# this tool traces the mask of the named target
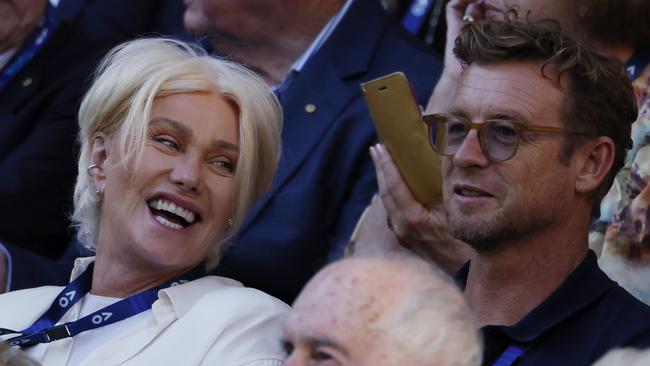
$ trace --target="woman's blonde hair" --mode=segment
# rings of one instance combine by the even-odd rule
[[[281,148],[280,136],[282,123],[281,108],[274,94],[262,79],[246,68],[231,61],[208,56],[204,50],[177,40],[149,38],[131,41],[118,46],[108,53],[98,68],[91,87],[83,99],[78,116],[80,127],[79,139],[81,146],[75,190],[73,220],[78,229],[78,238],[88,249],[94,249],[98,234],[101,209],[100,198],[96,193],[94,182],[89,170],[93,140],[96,134],[100,132],[114,138],[125,161],[134,162],[134,172],[139,164],[145,142],[153,102],[155,98],[174,94],[198,92],[215,92],[235,105],[238,112],[240,152],[235,174],[234,211],[231,227],[215,246],[216,250],[235,233],[241,224],[249,207],[267,191],[274,175]]]

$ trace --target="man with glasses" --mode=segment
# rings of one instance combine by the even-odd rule
[[[456,279],[482,327],[484,338],[484,365],[590,365],[610,349],[623,346],[646,347],[650,344],[650,309],[613,282],[598,268],[595,254],[588,249],[588,226],[624,160],[625,149],[630,147],[630,126],[636,117],[637,109],[633,93],[620,62],[598,54],[562,32],[555,21],[521,23],[509,21],[477,22],[466,25],[456,43],[455,53],[465,66],[451,103],[438,113],[425,116],[431,144],[442,160],[444,211],[419,205],[411,197],[385,146],[378,145],[370,149],[377,171],[381,203],[376,200],[369,216],[377,223],[377,207],[385,206],[391,227],[380,232],[376,224],[370,229],[362,223],[356,244],[362,249],[371,240],[383,239],[395,248],[401,242],[423,253],[422,247],[470,245],[469,259],[456,274]],[[414,236],[420,237],[420,242],[408,241]],[[403,227],[404,222],[417,223],[410,227]],[[426,238],[421,232],[435,233]],[[388,235],[392,229],[398,238]]]

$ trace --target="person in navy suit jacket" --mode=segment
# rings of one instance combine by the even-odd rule
[[[134,2],[121,0],[104,3],[85,0],[62,0],[50,3],[46,0],[27,0],[18,2],[13,6],[6,4],[0,5],[0,15],[4,16],[0,30],[0,59],[5,58],[0,68],[0,207],[0,240],[46,257],[55,258],[62,254],[72,235],[69,218],[71,196],[75,176],[77,122],[76,115],[85,85],[103,51],[150,28],[175,32],[174,25],[162,19],[164,13],[173,13],[176,0],[150,0]],[[119,19],[112,8],[130,9],[127,17],[123,13]]]
[[[85,82],[92,70],[99,50],[77,26],[78,9],[69,8],[62,10],[51,6],[47,0],[31,0],[17,3],[12,11],[3,12],[3,26],[0,32],[20,35],[10,43],[4,33],[0,37],[0,53],[9,56],[5,64],[0,66],[0,210],[0,241],[13,243],[23,248],[48,257],[55,257],[61,255],[70,236],[68,216],[76,169],[75,165],[76,113]]]
[[[219,274],[231,277],[290,302],[310,277],[324,264],[341,256],[358,218],[376,191],[375,172],[367,150],[378,139],[358,84],[395,71],[403,71],[411,82],[421,105],[429,96],[441,70],[440,58],[405,31],[385,13],[378,0],[304,0],[290,3],[271,0],[212,0],[188,2],[184,18],[187,30],[205,34],[215,52],[242,62],[255,70],[269,83],[275,86],[284,110],[283,152],[278,171],[270,191],[252,209],[219,266]],[[55,270],[45,266],[44,271],[24,270],[24,255],[12,253],[14,269],[11,274],[15,288],[53,282]]]

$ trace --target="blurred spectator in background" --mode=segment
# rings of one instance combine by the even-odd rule
[[[617,57],[626,63],[628,73],[635,91],[639,112],[638,117],[632,128],[633,147],[628,153],[624,167],[615,180],[612,188],[601,204],[601,216],[594,223],[590,237],[591,247],[600,254],[599,263],[602,269],[613,279],[645,303],[650,305],[650,221],[650,150],[650,0],[628,0],[622,1],[592,0],[579,10],[580,19],[584,22],[584,33],[606,52]]]
[[[143,35],[154,35],[175,36],[179,38],[187,38],[182,19],[184,8],[183,0],[113,0],[109,1],[93,0],[86,0],[81,22],[84,30],[88,33],[88,37],[94,41],[107,42],[115,44]],[[61,7],[77,6],[78,0],[61,0]]]
[[[320,271],[306,286],[296,300],[285,327],[285,346],[288,356],[284,366],[305,366],[323,363],[334,366],[478,366],[481,362],[480,338],[476,322],[460,292],[450,278],[420,260],[407,257],[396,256],[389,258],[360,258],[346,259],[332,264]]]
[[[270,191],[251,211],[222,261],[219,273],[234,278],[291,302],[308,279],[327,261],[340,257],[359,216],[376,190],[373,167],[367,150],[376,140],[376,134],[358,84],[400,69],[412,83],[420,102],[425,101],[437,79],[440,69],[438,58],[389,18],[377,0],[305,0],[295,1],[273,0],[195,0],[188,3],[184,22],[188,30],[207,36],[211,46],[217,53],[226,55],[251,67],[276,88],[284,110],[283,151],[277,175]]]
[[[76,111],[87,79],[99,55],[100,47],[89,40],[79,24],[80,7],[61,10],[46,0],[1,1],[0,4],[0,140],[0,242],[10,243],[48,257],[60,255],[71,234],[67,217],[70,212],[72,188],[76,174],[75,165]]]

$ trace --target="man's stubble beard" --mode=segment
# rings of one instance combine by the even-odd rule
[[[477,219],[466,219],[469,213],[457,212],[462,210],[450,209],[450,205],[445,199],[445,209],[450,234],[457,239],[464,241],[480,254],[490,254],[498,252],[509,242],[532,236],[537,232],[546,228],[553,224],[556,210],[547,208],[546,212],[539,211],[533,202],[521,202],[517,205],[509,204],[485,217]],[[475,217],[482,214],[474,212]]]

